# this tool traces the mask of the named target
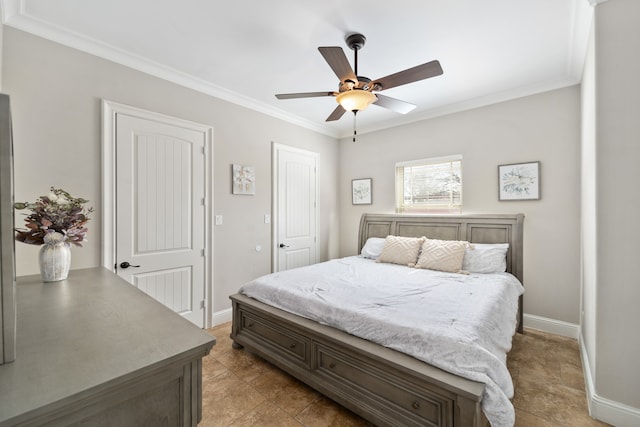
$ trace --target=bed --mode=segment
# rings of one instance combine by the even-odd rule
[[[231,336],[235,347],[242,347],[260,356],[376,425],[431,426],[485,426],[488,422],[482,408],[486,385],[439,368],[402,352],[372,342],[304,317],[275,307],[240,293],[232,296],[233,320]],[[523,215],[475,215],[441,216],[378,214],[363,214],[360,223],[358,247],[360,251],[370,237],[385,237],[389,235],[412,237],[426,236],[431,239],[468,241],[472,243],[509,243],[506,258],[506,271],[522,282],[522,253]],[[518,301],[517,330],[522,333],[522,296]],[[342,263],[355,264],[362,261],[346,258]]]

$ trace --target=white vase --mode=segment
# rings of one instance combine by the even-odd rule
[[[44,244],[40,250],[39,255],[39,263],[41,275],[44,282],[53,282],[67,279],[70,267],[71,257],[70,244],[63,242],[52,244]]]

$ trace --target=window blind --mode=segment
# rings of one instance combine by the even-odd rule
[[[401,213],[461,213],[462,209],[462,155],[451,156],[396,163],[396,212]]]

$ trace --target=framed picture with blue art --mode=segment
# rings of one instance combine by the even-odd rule
[[[498,165],[499,191],[499,200],[503,201],[516,200],[540,200],[540,161],[502,165]]]

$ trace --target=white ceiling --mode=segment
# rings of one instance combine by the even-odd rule
[[[358,134],[580,83],[594,0],[349,0],[236,0],[232,1],[198,0],[0,0],[4,24],[65,44],[215,96],[292,122],[335,137],[344,137],[352,134],[353,120],[348,113],[332,124],[324,121],[337,105],[332,97],[285,100],[276,100],[275,93],[330,91],[338,89],[338,79],[317,50],[317,46],[341,46],[353,65],[353,52],[345,45],[344,38],[348,33],[359,32],[367,37],[367,44],[359,53],[358,73],[374,79],[438,58],[444,71],[442,76],[390,89],[383,94],[418,105],[416,109],[405,115],[374,106],[358,114]]]

